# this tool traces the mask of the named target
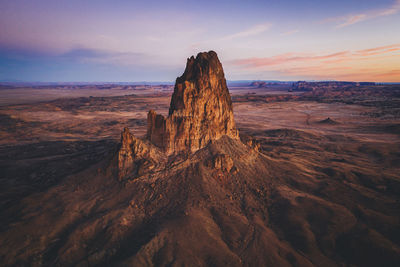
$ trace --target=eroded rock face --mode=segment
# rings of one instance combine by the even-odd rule
[[[229,173],[232,169],[234,167],[234,163],[232,159],[229,155],[220,153],[216,155],[208,162],[206,164],[213,169],[218,170]]]
[[[128,129],[124,129],[121,139],[121,147],[118,153],[119,180],[127,178],[140,176],[142,172],[154,169],[163,156],[185,152],[193,152],[204,147],[212,140],[217,140],[226,135],[234,139],[240,139],[234,121],[231,98],[226,83],[222,66],[215,52],[211,51],[197,54],[196,58],[192,57],[187,60],[186,68],[182,76],[177,78],[170,105],[168,118],[156,113],[153,109],[149,111],[147,121],[147,132],[145,140],[141,140],[133,136]],[[224,161],[223,168],[231,170],[231,166]],[[222,168],[218,162],[216,168]]]
[[[154,111],[150,111],[148,115],[148,124],[147,139],[163,150],[168,154],[177,153],[181,151],[188,151],[193,152],[207,145],[210,140],[216,140],[225,135],[238,140],[238,132],[235,125],[233,114],[231,98],[226,83],[222,66],[215,52],[211,51],[209,52],[199,53],[196,58],[192,57],[187,60],[186,68],[182,76],[177,78],[171,101],[169,112],[169,116],[165,118],[161,115],[157,115]]]
[[[131,176],[134,177],[140,176],[144,172],[153,169],[161,160],[161,158],[156,151],[152,146],[137,138],[132,134],[130,132],[128,128],[124,128],[124,130],[121,135],[121,146],[118,152],[118,176],[119,180],[123,180],[123,179]]]
[[[246,145],[253,149],[254,151],[259,152],[261,148],[260,147],[260,143],[255,140],[255,139],[250,136],[246,135],[241,135],[240,138],[241,142]]]

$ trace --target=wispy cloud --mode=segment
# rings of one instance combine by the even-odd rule
[[[12,59],[20,61],[33,61],[41,60],[59,62],[87,63],[104,64],[111,64],[117,66],[125,66],[136,65],[140,66],[155,65],[155,60],[153,56],[139,52],[124,52],[91,48],[83,47],[77,47],[62,53],[47,52],[25,49],[8,49],[0,46],[0,54],[3,58]]]
[[[76,48],[60,55],[54,56],[64,60],[71,60],[82,63],[108,64],[112,64],[118,66],[130,66],[134,65],[139,66],[143,66],[156,65],[154,56],[139,52],[122,52],[107,50],[88,48]]]
[[[273,66],[280,65],[288,63],[305,63],[314,61],[315,62],[322,62],[329,63],[345,61],[351,60],[356,58],[360,59],[364,57],[379,55],[385,54],[391,52],[400,51],[400,44],[395,44],[393,45],[383,46],[366,49],[362,50],[353,51],[342,51],[334,53],[323,55],[313,55],[301,53],[288,53],[270,57],[258,58],[251,58],[234,60],[229,63],[234,65],[245,66],[251,68],[255,68]]]
[[[293,30],[281,33],[280,35],[283,36],[288,36],[299,32],[299,30],[295,29],[297,30]]]
[[[369,56],[382,54],[391,52],[398,51],[400,50],[400,44],[395,44],[393,45],[383,46],[372,48],[356,51],[355,55],[365,56]]]
[[[237,65],[246,66],[250,68],[254,68],[279,65],[290,63],[301,62],[320,61],[336,59],[340,59],[348,57],[350,53],[347,51],[342,51],[336,53],[324,55],[310,55],[302,54],[288,53],[270,57],[260,58],[255,58],[241,59],[232,61],[233,65]]]
[[[251,27],[245,30],[232,34],[224,36],[221,38],[219,39],[224,40],[229,40],[246,37],[252,36],[256,36],[270,29],[272,25],[271,23],[266,23],[262,24],[259,24]]]
[[[365,20],[369,17],[365,14],[358,14],[356,15],[351,15],[345,18],[343,23],[336,25],[336,28],[341,28],[351,25]]]
[[[239,59],[227,62],[231,67],[251,73],[255,72],[274,73],[279,76],[292,77],[302,77],[312,79],[351,79],[353,80],[400,81],[400,76],[396,76],[400,67],[397,63],[400,58],[400,43],[396,44],[352,51],[341,51],[333,53],[319,54],[291,53],[287,53],[269,57]]]
[[[322,23],[334,22],[336,23],[335,28],[340,29],[338,28],[343,28],[360,22],[380,17],[392,15],[396,14],[400,12],[400,0],[395,0],[395,2],[390,6],[385,8],[379,9],[366,10],[366,11],[358,13],[349,14],[344,16],[329,18],[322,21]]]

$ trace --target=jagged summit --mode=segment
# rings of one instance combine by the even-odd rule
[[[147,123],[148,123],[146,138],[153,144],[168,154],[178,153],[182,151],[186,151],[193,152],[207,145],[210,140],[216,140],[225,135],[238,140],[238,132],[236,128],[233,115],[232,102],[226,83],[222,66],[217,55],[214,51],[207,52],[199,53],[195,59],[192,55],[187,61],[186,68],[182,76],[177,78],[171,101],[169,112],[169,116],[166,118],[152,110],[149,111]]]
[[[213,51],[199,53],[196,58],[192,57],[188,58],[185,70],[181,77],[177,78],[173,95],[172,95],[170,107],[169,111],[169,115],[184,110],[190,114],[190,103],[184,103],[188,100],[187,96],[194,96],[208,98],[211,96],[222,96],[221,100],[226,101],[231,111],[232,107],[231,100],[224,75],[223,69],[217,55],[214,51]]]
[[[169,116],[166,118],[152,110],[148,111],[147,124],[147,133],[144,141],[133,136],[128,129],[124,129],[121,138],[121,147],[118,153],[119,179],[134,176],[140,172],[140,168],[148,169],[156,168],[158,162],[162,161],[163,156],[159,153],[167,155],[176,154],[183,152],[192,153],[204,147],[211,141],[217,140],[224,136],[239,140],[239,135],[235,125],[231,99],[224,75],[223,69],[217,55],[214,51],[199,53],[195,59],[192,55],[188,60],[183,75],[177,78],[169,109]]]

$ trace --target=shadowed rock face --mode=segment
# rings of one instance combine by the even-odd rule
[[[215,52],[211,51],[209,52],[199,53],[196,58],[192,57],[187,60],[186,68],[182,76],[177,78],[171,101],[169,112],[169,116],[165,118],[161,115],[157,115],[155,111],[151,110],[148,114],[148,124],[147,139],[168,154],[177,153],[183,151],[193,152],[206,146],[210,140],[216,140],[226,135],[234,139],[238,139],[238,133],[234,122],[231,98],[226,83],[222,66]]]
[[[123,132],[121,134],[121,146],[118,152],[118,167],[119,171],[118,176],[119,180],[128,177],[141,175],[142,170],[149,170],[153,169],[156,165],[162,161],[158,151],[152,146],[137,138],[129,132],[128,128],[124,128]]]

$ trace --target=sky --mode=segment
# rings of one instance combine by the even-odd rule
[[[336,80],[355,81],[400,82],[400,0],[338,0],[332,1],[310,0],[174,0],[148,0],[144,1],[124,0],[0,0],[0,81],[59,82],[114,82],[173,81],[183,73],[187,58],[200,52],[212,50],[216,51],[224,67],[225,75],[228,80]]]

